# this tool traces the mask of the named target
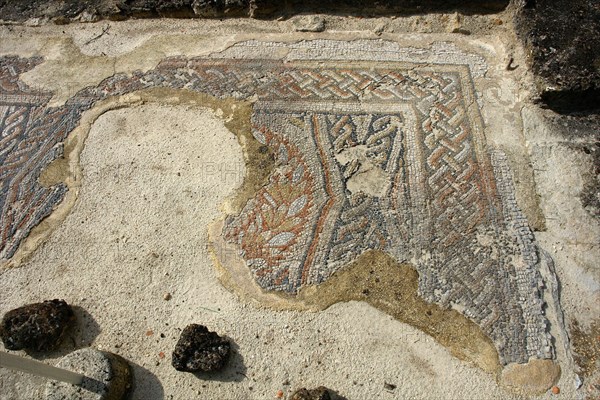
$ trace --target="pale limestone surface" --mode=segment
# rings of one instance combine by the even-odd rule
[[[97,330],[84,327],[83,337],[76,335],[73,339],[77,347],[88,344],[115,352],[132,362],[137,387],[135,399],[185,398],[228,399],[271,399],[277,391],[304,385],[326,385],[351,398],[376,398],[384,393],[384,381],[398,384],[397,397],[444,398],[450,393],[456,398],[468,398],[475,391],[500,399],[507,396],[490,375],[461,363],[426,335],[362,303],[338,304],[321,313],[269,311],[245,305],[220,286],[206,248],[206,226],[220,214],[218,206],[241,182],[243,175],[220,175],[219,167],[243,164],[241,152],[234,137],[212,113],[202,108],[148,105],[105,113],[97,120],[90,133],[82,157],[84,183],[76,205],[63,223],[25,266],[2,272],[2,286],[11,289],[2,293],[2,307],[8,309],[40,298],[59,297],[86,310]],[[200,379],[190,374],[176,372],[171,366],[169,357],[182,327],[193,322],[206,324],[213,330],[234,339],[236,355],[228,372],[211,380]],[[39,388],[40,380],[0,370],[5,393],[16,399],[30,399]],[[174,296],[169,302],[162,299],[166,291]],[[56,362],[60,353],[45,360],[51,363]],[[168,355],[164,360],[158,356],[161,351]],[[221,154],[216,162],[212,154]],[[288,379],[291,386],[282,385]]]

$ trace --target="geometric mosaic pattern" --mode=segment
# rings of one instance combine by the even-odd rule
[[[496,345],[502,364],[553,357],[541,297],[535,245],[526,221],[516,205],[510,172],[502,152],[487,150],[472,77],[475,69],[455,56],[433,65],[400,61],[364,60],[357,62],[310,60],[285,61],[253,58],[260,54],[253,45],[239,50],[235,57],[188,58],[174,57],[163,60],[154,70],[116,75],[81,91],[60,108],[45,108],[48,99],[16,103],[7,94],[28,91],[16,81],[18,74],[41,60],[3,58],[0,103],[2,135],[0,154],[2,161],[1,258],[9,258],[19,242],[62,198],[65,187],[41,188],[36,179],[47,163],[61,154],[60,143],[75,126],[82,112],[101,99],[148,88],[167,87],[204,93],[221,98],[254,99],[252,119],[254,137],[274,153],[276,166],[268,181],[245,206],[239,215],[228,215],[222,232],[225,240],[236,246],[261,288],[294,294],[305,285],[319,284],[370,248],[384,251],[401,261],[411,261],[419,273],[419,293],[424,299],[447,307],[453,306],[479,325]]]
[[[0,219],[0,259],[7,259],[13,255],[22,239],[46,216],[52,211],[52,207],[61,201],[66,191],[66,186],[62,184],[47,188],[38,183],[39,174],[50,162],[62,154],[62,141],[74,127],[69,108],[50,109],[45,106],[52,95],[34,91],[18,80],[19,75],[43,61],[39,58],[21,59],[14,57],[0,58]]]

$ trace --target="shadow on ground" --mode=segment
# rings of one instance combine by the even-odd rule
[[[156,400],[161,400],[165,398],[165,395],[163,387],[157,376],[145,368],[128,360],[127,360],[133,372],[133,386],[129,396],[129,398],[133,399]]]

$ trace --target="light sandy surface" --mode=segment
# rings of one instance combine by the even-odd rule
[[[74,205],[64,220],[21,267],[0,270],[0,313],[31,302],[60,297],[75,306],[80,325],[61,350],[42,359],[54,365],[63,354],[89,345],[120,354],[131,362],[135,373],[134,399],[273,399],[279,389],[287,393],[298,387],[326,385],[351,399],[505,399],[514,396],[496,384],[496,378],[451,356],[447,350],[425,334],[361,302],[340,303],[322,312],[278,312],[249,305],[221,286],[208,250],[207,227],[222,216],[219,205],[241,185],[245,172],[242,149],[214,109],[172,104],[139,104],[102,114],[93,124],[81,155],[82,180]],[[291,21],[186,21],[132,22],[125,24],[101,22],[95,24],[39,27],[32,31],[18,26],[0,26],[0,54],[44,55],[49,61],[24,78],[30,84],[57,92],[57,105],[85,85],[94,84],[116,72],[153,68],[162,57],[179,54],[201,55],[220,50],[239,39],[237,35],[288,34],[292,29]],[[554,259],[563,290],[561,303],[568,317],[578,317],[586,327],[599,314],[598,223],[588,219],[574,193],[582,187],[578,177],[589,169],[589,164],[561,144],[564,140],[544,125],[535,107],[526,108],[528,89],[507,80],[503,93],[491,88],[488,95],[510,104],[511,109],[497,119],[484,108],[483,117],[498,133],[489,140],[513,150],[510,155],[518,161],[531,156],[543,214],[556,219],[535,236]],[[173,370],[169,357],[182,328],[196,322],[233,339],[236,354],[225,374],[195,376]],[[357,36],[378,38],[371,30],[376,22],[386,24],[384,35],[411,30],[446,32],[446,21],[432,17],[351,22],[333,17],[324,36]],[[0,369],[0,399],[32,399],[38,394],[44,380]],[[574,366],[565,348],[561,328],[553,325],[559,361],[563,369],[560,397],[548,393],[541,398],[576,398]],[[475,31],[484,25],[503,15],[467,19]],[[518,142],[501,133],[503,126],[527,132]],[[511,54],[515,45],[507,34],[505,54]],[[567,170],[570,184],[555,189]],[[523,114],[524,127],[510,117],[510,113]],[[108,23],[112,26],[108,34],[93,40]],[[394,391],[384,390],[384,382],[398,385]],[[175,37],[158,37],[160,32],[181,33]],[[525,65],[520,52],[516,49],[516,64]],[[494,33],[505,33],[505,27],[496,26]],[[516,175],[528,175],[513,165]],[[55,79],[65,70],[65,81]],[[172,294],[172,300],[163,300],[166,293]],[[520,190],[530,195],[532,188]]]
[[[201,108],[147,105],[105,113],[94,124],[81,157],[85,183],[71,213],[26,266],[2,273],[3,288],[1,303],[7,309],[46,298],[60,298],[87,311],[82,334],[73,336],[74,347],[90,345],[118,353],[134,363],[137,399],[186,398],[225,399],[272,399],[278,391],[304,386],[328,385],[350,399],[401,398],[506,398],[507,393],[498,388],[492,376],[460,362],[428,336],[360,302],[338,304],[321,313],[276,312],[247,306],[221,287],[207,250],[206,226],[221,215],[217,206],[240,185],[244,173],[242,154],[234,136],[211,111]],[[168,359],[182,328],[191,323],[202,323],[234,340],[237,355],[228,373],[203,380],[191,374],[175,372]],[[4,398],[30,399],[41,381],[23,377],[16,381],[7,377],[10,372],[2,369]],[[394,392],[384,391],[384,381],[399,386]],[[162,297],[167,292],[174,297],[168,302]],[[168,356],[160,360],[160,351]],[[56,356],[45,361],[56,362]]]

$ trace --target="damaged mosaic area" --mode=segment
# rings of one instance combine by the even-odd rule
[[[19,75],[31,69],[42,62],[41,58],[22,59],[17,57],[0,57],[0,221],[0,260],[8,259],[14,254],[21,242],[42,219],[50,214],[55,206],[62,200],[67,190],[66,185],[62,184],[45,187],[38,182],[41,171],[52,161],[62,154],[62,144],[68,133],[77,125],[77,108],[69,107],[50,108],[46,106],[52,97],[51,93],[41,92],[28,87],[19,80]]]
[[[274,156],[275,166],[267,181],[239,212],[226,217],[222,237],[235,247],[262,289],[294,295],[307,285],[318,285],[370,249],[387,252],[399,262],[410,262],[419,274],[419,294],[427,301],[454,308],[472,320],[493,340],[502,364],[527,362],[531,358],[553,358],[543,305],[535,244],[526,220],[516,204],[510,170],[501,151],[487,149],[474,80],[486,73],[485,59],[466,53],[449,43],[436,43],[427,49],[407,47],[384,41],[341,42],[320,40],[289,44],[246,41],[208,58],[166,58],[154,70],[110,77],[95,87],[85,88],[60,107],[45,107],[47,99],[18,103],[13,94],[27,94],[29,89],[14,78],[40,60],[1,58],[0,97],[2,177],[1,258],[9,258],[29,231],[61,201],[66,189],[61,185],[43,189],[36,181],[42,169],[62,152],[61,143],[84,112],[102,99],[150,88],[183,89],[218,97],[253,101],[252,134]],[[289,53],[285,60],[273,58],[276,48],[286,48]],[[5,164],[4,158],[17,161]]]

